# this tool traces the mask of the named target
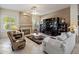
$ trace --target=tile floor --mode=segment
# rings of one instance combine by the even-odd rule
[[[11,46],[10,40],[8,38],[6,39],[0,39],[0,54],[43,54],[42,49],[42,45],[39,45],[32,41],[27,38],[26,39],[26,45],[24,49],[16,51],[12,51]]]
[[[42,45],[39,45],[35,43],[27,38],[26,39],[26,45],[24,49],[16,51],[12,51],[11,46],[10,40],[8,38],[6,39],[0,39],[0,54],[44,54],[44,52],[42,52],[43,48],[42,50]],[[75,54],[79,54],[79,43],[77,43],[72,53]]]

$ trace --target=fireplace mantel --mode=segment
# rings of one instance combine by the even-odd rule
[[[32,30],[32,25],[30,24],[21,24],[20,27],[21,30],[29,30],[31,34]]]

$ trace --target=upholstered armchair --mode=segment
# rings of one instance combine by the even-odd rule
[[[22,32],[16,33],[16,31],[8,31],[7,33],[9,38],[11,42],[12,47],[11,45],[13,51],[16,50],[21,49],[25,47],[26,41],[24,38],[24,34]]]

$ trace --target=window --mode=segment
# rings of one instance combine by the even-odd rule
[[[15,19],[12,17],[4,17],[4,29],[7,30],[13,30],[13,28],[15,25]]]
[[[15,17],[7,16],[3,16],[1,19],[1,27],[2,31],[5,31],[14,30],[16,26],[16,18]]]

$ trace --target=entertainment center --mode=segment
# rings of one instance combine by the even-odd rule
[[[61,34],[61,32],[67,32],[67,23],[66,23],[64,18],[56,17],[54,18],[43,19],[43,22],[44,23],[40,24],[40,32],[47,34],[47,35],[56,36]]]

